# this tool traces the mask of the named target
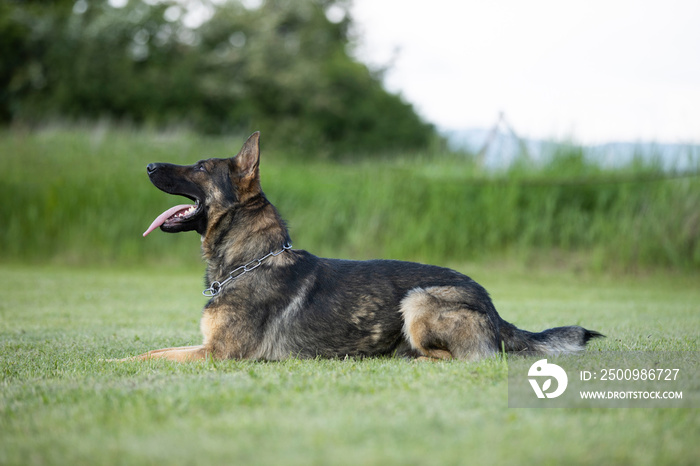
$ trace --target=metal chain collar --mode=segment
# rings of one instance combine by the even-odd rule
[[[212,282],[209,288],[206,289],[202,292],[204,296],[212,298],[218,295],[226,284],[235,279],[259,267],[262,263],[264,261],[270,257],[275,257],[292,248],[292,244],[286,241],[281,250],[275,252],[271,252],[261,258],[251,261],[246,264],[241,266],[230,272],[228,277],[221,282],[217,281]]]

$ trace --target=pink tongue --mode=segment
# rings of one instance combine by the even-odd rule
[[[181,205],[175,206],[167,210],[161,214],[157,217],[143,234],[143,237],[147,236],[151,232],[162,225],[166,220],[173,216],[180,211],[189,209],[193,205],[189,205]]]

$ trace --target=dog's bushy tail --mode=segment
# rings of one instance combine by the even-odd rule
[[[588,330],[579,326],[571,326],[551,328],[538,333],[522,330],[507,322],[502,322],[500,329],[501,336],[506,352],[528,352],[546,355],[571,353],[582,351],[585,347],[588,341],[594,338],[606,337],[599,332]]]

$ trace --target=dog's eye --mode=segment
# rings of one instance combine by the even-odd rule
[[[196,167],[197,172],[198,171],[202,171],[206,172],[207,171],[206,167],[202,164],[198,164]]]

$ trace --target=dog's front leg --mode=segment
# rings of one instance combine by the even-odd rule
[[[210,353],[202,344],[198,346],[193,346],[166,348],[157,350],[153,350],[143,354],[134,357],[121,359],[117,361],[145,360],[152,359],[165,359],[180,362],[186,362],[206,359]]]

